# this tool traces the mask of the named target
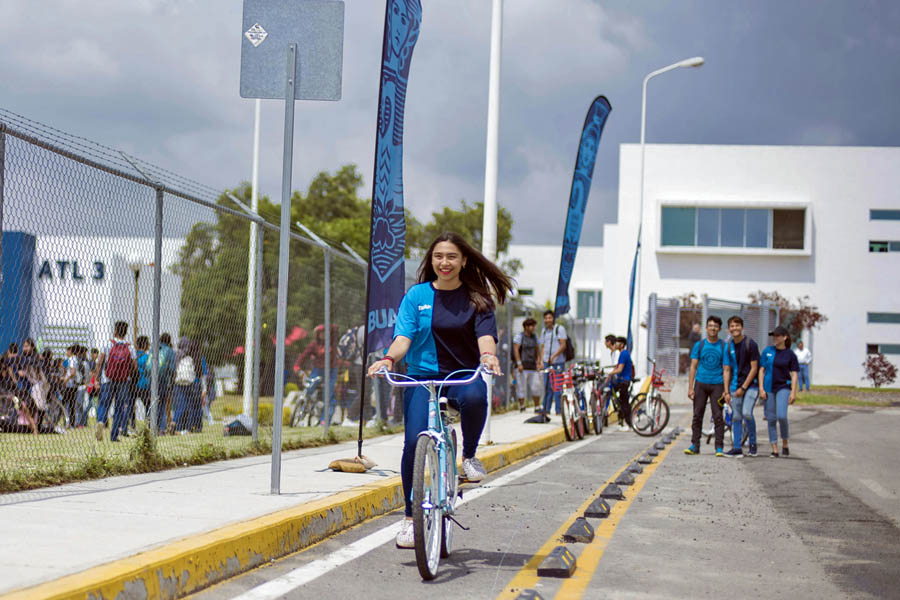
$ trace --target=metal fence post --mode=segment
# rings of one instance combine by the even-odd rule
[[[256,233],[256,254],[255,261],[256,265],[255,294],[254,341],[255,350],[252,372],[252,393],[251,426],[252,440],[255,445],[259,441],[258,430],[259,405],[260,387],[261,338],[262,296],[263,266],[263,245],[264,233],[262,227],[258,227]]]
[[[160,394],[159,383],[159,352],[161,287],[162,255],[162,239],[164,190],[161,186],[156,189],[154,244],[154,255],[151,346],[152,350],[151,361],[151,396],[150,419],[150,430],[153,435],[158,435],[158,417],[160,408],[159,403]]]
[[[656,360],[658,338],[657,331],[657,314],[658,310],[657,301],[657,295],[655,292],[650,294],[649,299],[648,330],[648,357]],[[648,373],[652,370],[648,364]]]
[[[702,296],[702,311],[701,316],[703,332],[703,335],[705,335],[705,328],[707,319],[709,315],[709,299],[708,295],[704,293]]]
[[[330,374],[331,364],[331,318],[330,295],[330,253],[328,249],[324,247],[324,325],[325,329],[324,334],[325,347],[323,381],[324,416],[325,421],[323,434],[327,437],[333,416],[333,410],[331,407],[331,378]]]

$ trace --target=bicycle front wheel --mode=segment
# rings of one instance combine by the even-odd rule
[[[440,461],[435,442],[430,436],[421,435],[417,442],[414,462],[412,504],[416,561],[419,572],[423,580],[432,580],[437,575],[440,558],[443,513],[438,505],[440,501]]]
[[[603,402],[602,397],[598,390],[594,390],[591,395],[590,408],[590,413],[589,415],[594,433],[598,435],[602,433],[602,406]]]
[[[447,464],[447,474],[448,494],[447,503],[449,508],[449,512],[453,512],[458,496],[459,482],[456,463],[457,447],[457,437],[455,429],[450,429],[448,446],[446,458]],[[454,529],[454,524],[451,520],[448,515],[444,514],[441,520],[442,532],[441,536],[440,553],[441,558],[447,558],[451,554]]]
[[[563,393],[560,404],[562,415],[562,423],[567,441],[573,441],[577,440],[576,421],[574,413],[574,407],[570,401],[570,397],[567,393]]]
[[[650,437],[658,435],[668,424],[670,414],[668,404],[659,396],[654,394],[647,398],[640,393],[631,405],[631,414],[632,428],[639,436]]]

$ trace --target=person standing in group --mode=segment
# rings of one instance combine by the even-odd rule
[[[558,372],[563,370],[565,363],[565,349],[568,341],[566,329],[561,325],[555,323],[555,316],[553,310],[546,310],[543,314],[544,329],[542,333],[539,354],[541,358],[538,364],[538,369],[542,369],[546,366]],[[560,414],[561,391],[553,391],[549,373],[544,374],[544,401],[542,409],[543,414],[549,417],[551,405],[555,405],[555,414]]]
[[[175,373],[173,383],[173,420],[169,427],[170,433],[179,432],[184,435],[195,428],[196,423],[201,420],[202,386],[202,361],[195,343],[186,337],[182,337],[178,343],[175,361]]]
[[[805,348],[804,342],[802,340],[797,342],[797,346],[794,352],[797,358],[799,367],[799,380],[798,391],[802,391],[805,385],[806,391],[810,391],[810,385],[809,366],[812,359],[812,355],[809,349]]]
[[[618,345],[617,336],[613,334],[609,334],[605,336],[604,341],[605,345],[609,352],[610,359],[608,365],[612,366],[618,364]]]
[[[72,344],[66,348],[66,358],[63,363],[64,374],[61,383],[62,387],[61,394],[62,404],[66,411],[69,417],[71,427],[76,427],[79,420],[81,412],[78,402],[79,397],[78,392],[78,388],[81,382],[82,373],[79,360],[77,355],[78,351],[78,344]]]
[[[159,342],[158,387],[157,431],[161,434],[167,432],[167,422],[171,422],[175,368],[175,351],[172,347],[172,341],[169,333],[165,332],[160,335]]]
[[[718,336],[723,322],[718,316],[712,315],[706,320],[706,338],[695,343],[690,354],[691,362],[688,389],[688,396],[693,402],[692,437],[690,446],[685,450],[685,454],[692,455],[699,454],[700,440],[706,405],[709,401],[714,423],[716,456],[724,456],[724,424],[722,408],[718,401],[724,396],[724,374],[725,344]]]
[[[526,398],[531,398],[535,409],[539,409],[541,405],[541,392],[539,376],[537,371],[539,342],[535,334],[536,320],[528,316],[523,322],[523,331],[516,334],[513,340],[513,356],[518,373],[516,389],[520,412],[524,412],[526,408]]]
[[[152,356],[150,349],[149,340],[147,336],[139,336],[136,341],[136,348],[137,352],[136,363],[137,371],[135,385],[135,398],[134,407],[139,399],[144,410],[145,418],[145,422],[149,423],[150,419],[151,383]],[[132,412],[132,423],[134,426],[134,415]]]
[[[728,457],[743,457],[742,441],[744,430],[748,432],[749,454],[752,458],[757,456],[756,424],[753,412],[759,393],[757,378],[760,355],[757,343],[743,334],[743,319],[736,315],[729,318],[727,323],[732,339],[727,343],[724,370],[724,378],[726,385],[725,399],[732,408],[732,431],[733,447],[724,454]]]
[[[499,361],[496,355],[497,333],[494,298],[502,304],[513,287],[510,279],[497,267],[456,233],[446,231],[432,242],[418,270],[418,284],[409,289],[399,307],[393,340],[384,358],[373,363],[367,371],[373,377],[382,368],[393,369],[394,365],[405,358],[409,377],[421,379],[445,378],[461,370],[474,370],[480,365],[495,375],[501,374]],[[470,384],[450,387],[444,390],[450,406],[459,410],[462,435],[462,472],[467,480],[477,482],[484,478],[486,471],[475,454],[487,417],[488,403],[486,382],[480,377]],[[421,386],[404,389],[405,439],[401,464],[405,517],[396,538],[397,548],[414,548],[411,496],[415,449],[419,433],[427,429],[429,391]]]
[[[110,438],[110,442],[117,442],[120,434],[125,433],[131,412],[131,378],[136,366],[136,354],[132,345],[126,341],[128,322],[118,320],[114,325],[114,336],[100,351],[93,375],[100,383],[100,401],[97,412],[96,439],[102,441],[109,409],[114,406],[114,415]]]
[[[634,372],[634,368],[630,353],[627,347],[627,338],[621,336],[616,338],[617,362],[609,378],[616,392],[616,399],[619,422],[619,431],[630,431],[630,389]]]
[[[766,348],[761,355],[759,374],[759,380],[761,385],[760,396],[765,402],[765,412],[768,428],[769,441],[772,448],[770,457],[775,458],[779,456],[777,444],[779,427],[782,441],[782,456],[790,456],[789,445],[788,405],[797,401],[799,364],[796,354],[790,349],[790,338],[786,328],[779,326],[768,334],[773,337],[774,345]]]

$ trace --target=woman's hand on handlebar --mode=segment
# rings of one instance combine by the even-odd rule
[[[495,375],[502,375],[502,373],[499,360],[496,355],[487,353],[482,355],[481,359],[481,363],[483,367]]]
[[[389,359],[382,359],[376,361],[369,366],[367,373],[368,377],[373,377],[377,375],[379,370],[385,369],[389,370],[393,365],[393,361]]]

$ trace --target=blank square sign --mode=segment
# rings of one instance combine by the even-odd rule
[[[284,99],[287,62],[287,48],[290,43],[296,43],[298,49],[295,94],[296,100],[337,100],[341,98],[344,9],[343,0],[244,0],[241,60],[240,96],[245,98]]]

